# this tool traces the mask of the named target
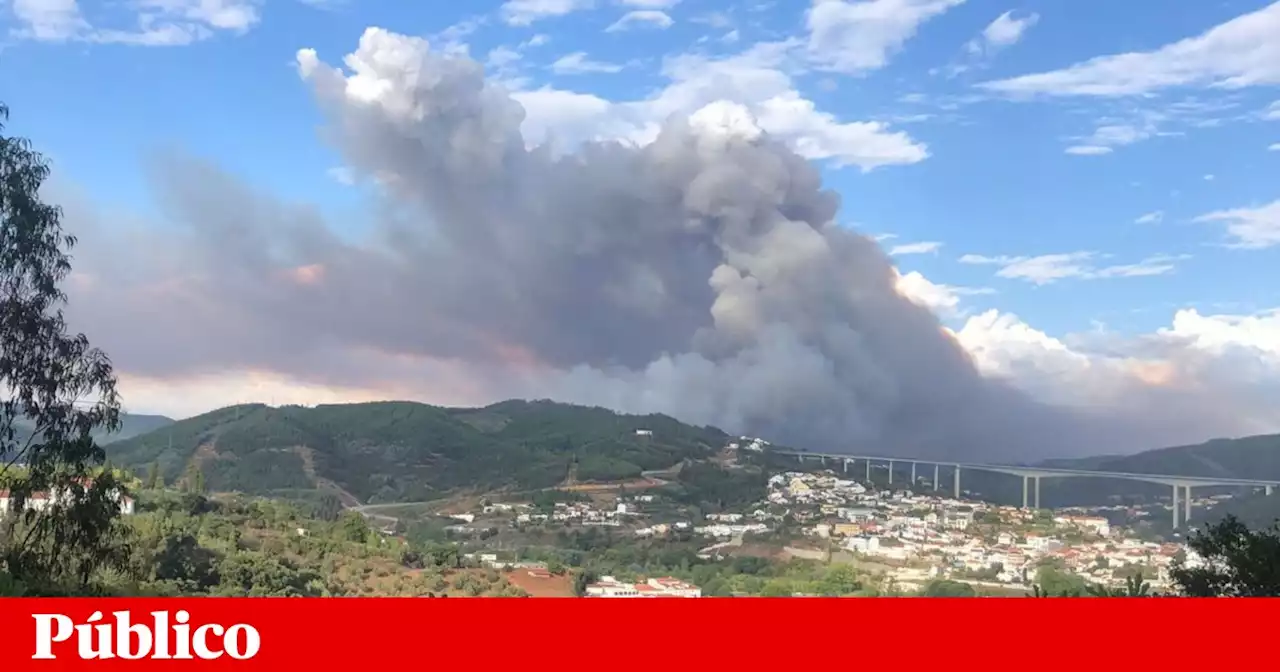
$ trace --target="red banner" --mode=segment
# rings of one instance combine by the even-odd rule
[[[414,669],[572,669],[578,667],[712,669],[795,669],[799,666],[942,666],[952,669],[1039,669],[1081,665],[1098,669],[1221,669],[1230,665],[1273,664],[1267,629],[1280,620],[1280,600],[1108,599],[741,599],[659,600],[507,599],[203,599],[0,599],[0,670],[134,668],[185,663],[243,669],[308,670],[365,670],[382,663],[410,665]]]

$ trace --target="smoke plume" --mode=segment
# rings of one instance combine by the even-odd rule
[[[209,165],[170,156],[158,159],[153,174],[172,230],[107,241],[89,208],[67,207],[95,246],[76,314],[125,369],[143,376],[186,376],[236,367],[284,372],[306,381],[419,390],[459,382],[458,398],[547,397],[642,412],[654,411],[812,449],[975,459],[1016,459],[1147,447],[1188,428],[1153,418],[1052,408],[982,374],[932,313],[897,293],[895,269],[874,241],[833,223],[841,204],[810,163],[760,130],[745,109],[722,102],[668,121],[647,145],[595,141],[575,148],[529,147],[520,132],[525,110],[471,60],[434,54],[424,41],[370,28],[339,70],[308,49],[298,53],[297,66],[326,115],[325,138],[340,150],[353,176],[377,185],[376,238],[355,241],[339,235],[315,212],[264,196]]]

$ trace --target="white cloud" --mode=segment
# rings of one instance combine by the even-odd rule
[[[1012,11],[1007,11],[992,22],[983,32],[983,38],[988,46],[1000,48],[1010,46],[1017,43],[1028,29],[1038,22],[1039,16],[1034,13],[1021,18],[1014,17]]]
[[[519,52],[506,46],[498,46],[488,52],[485,61],[486,69],[490,71],[496,71],[501,70],[514,63],[518,62],[521,56]]]
[[[1280,101],[1275,101],[1269,105],[1266,111],[1263,112],[1263,119],[1271,121],[1280,120]]]
[[[1230,247],[1246,249],[1262,249],[1280,245],[1280,199],[1259,207],[1227,209],[1213,212],[1198,217],[1193,221],[1205,223],[1220,223],[1225,225],[1227,234],[1231,238]]]
[[[680,4],[681,0],[621,0],[621,4],[626,6],[649,9],[668,9]]]
[[[996,277],[1023,280],[1039,286],[1065,279],[1097,279],[1162,275],[1174,271],[1176,261],[1188,258],[1187,256],[1154,255],[1135,263],[1103,266],[1097,265],[1093,262],[1101,256],[1095,252],[1078,250],[1078,252],[1029,256],[1002,256],[992,257],[970,254],[963,255],[958,261],[966,264],[999,266]]]
[[[1153,333],[1129,338],[1108,339],[1103,348],[1091,345],[1096,339],[1081,334],[1056,339],[1010,314],[992,310],[970,318],[955,335],[985,375],[1006,380],[1048,402],[1107,412],[1120,408],[1129,413],[1143,413],[1162,422],[1186,423],[1173,432],[1170,440],[1185,440],[1185,431],[1205,437],[1258,434],[1278,431],[1280,423],[1270,402],[1280,382],[1280,310],[1247,315],[1204,315],[1186,308],[1175,313],[1171,325]]]
[[[1082,156],[1097,156],[1109,154],[1114,151],[1111,147],[1094,145],[1075,145],[1067,147],[1064,151],[1068,154]]]
[[[242,33],[260,22],[259,0],[136,0],[129,5],[135,25],[124,29],[86,16],[76,0],[13,0],[12,9],[20,27],[14,32],[21,38],[52,42],[75,41],[146,46],[170,46],[190,44],[210,37],[220,31]]]
[[[1073,144],[1066,148],[1065,153],[1079,155],[1099,155],[1111,153],[1114,149],[1134,144],[1154,137],[1174,134],[1161,131],[1158,124],[1168,118],[1164,114],[1148,111],[1131,115],[1128,119],[1107,118],[1099,120],[1099,124],[1090,135],[1072,138]]]
[[[1163,211],[1154,211],[1142,215],[1135,220],[1135,224],[1153,224],[1160,223],[1163,219],[1164,215]]]
[[[135,0],[144,18],[148,12],[157,12],[168,17],[174,21],[184,20],[222,30],[243,31],[257,23],[261,19],[257,8],[260,3],[255,0]]]
[[[1280,143],[1271,144],[1268,148],[1269,151],[1280,151]]]
[[[555,73],[564,75],[602,73],[615,73],[622,70],[622,66],[617,64],[590,60],[585,52],[576,52],[562,57],[551,64],[551,68]]]
[[[989,90],[1011,94],[1036,94],[1066,96],[1121,96],[1140,95],[1171,87],[1205,85],[1228,89],[1280,84],[1280,12],[1280,1],[1261,9],[1235,18],[1194,37],[1187,38],[1152,51],[1128,53],[1099,57],[1058,70],[985,83],[980,86]]]
[[[568,15],[574,12],[589,9],[594,6],[594,0],[509,0],[501,6],[501,12],[504,19],[508,24],[516,26],[526,26],[540,20]]]
[[[977,288],[959,287],[934,283],[917,271],[913,271],[904,275],[899,273],[895,284],[898,293],[920,305],[928,308],[941,317],[947,318],[961,316],[963,312],[960,307],[961,296],[991,294],[995,291],[985,288]]]
[[[909,243],[897,245],[890,249],[889,254],[895,256],[921,254],[932,254],[937,252],[944,244],[936,241],[923,241],[921,242]]]
[[[884,67],[891,56],[900,50],[916,33],[920,25],[961,4],[965,0],[815,0],[806,18],[808,33],[808,53],[814,63],[824,68],[848,74],[859,74]]]
[[[1217,177],[1213,174],[1207,174],[1202,177],[1206,181],[1214,181]]]
[[[720,11],[713,11],[695,16],[690,20],[694,23],[705,25],[713,28],[722,29],[732,28],[734,25],[734,20],[727,13]]]
[[[792,42],[759,44],[730,58],[712,59],[692,54],[666,59],[661,72],[668,80],[667,86],[646,99],[621,102],[608,101],[593,95],[545,88],[535,92],[517,92],[514,97],[526,107],[525,137],[537,143],[545,137],[544,132],[551,130],[560,141],[605,138],[619,138],[642,143],[650,141],[661,122],[672,115],[686,115],[718,101],[730,101],[746,106],[765,130],[792,145],[799,154],[814,160],[826,160],[837,166],[857,166],[865,171],[884,166],[912,164],[928,158],[927,147],[881,121],[842,121],[798,93],[789,71],[789,52]]]
[[[344,167],[334,167],[327,170],[327,175],[336,182],[345,186],[353,186],[356,181],[354,173],[350,168]]]
[[[82,14],[76,0],[12,0],[12,10],[18,21],[24,25],[26,34],[31,38],[42,41],[62,41],[71,39],[90,29]]]
[[[986,377],[1004,380],[1046,402],[1076,408],[1105,417],[1146,418],[1165,433],[1167,443],[1202,440],[1217,436],[1258,434],[1280,431],[1280,421],[1272,401],[1280,390],[1280,309],[1241,315],[1204,315],[1192,309],[1177,310],[1168,326],[1149,333],[1127,336],[1111,334],[1101,325],[1093,332],[1054,337],[1021,320],[1018,316],[993,309],[968,317],[958,331],[948,330]],[[897,292],[944,318],[964,317],[963,294],[990,294],[990,290],[951,287],[935,283],[915,271],[896,278]],[[1144,444],[1133,449],[1158,447]]]
[[[1244,346],[1255,351],[1274,366],[1280,366],[1280,310],[1266,311],[1251,315],[1230,315],[1202,316],[1195,310],[1182,310],[1175,315],[1172,326],[1158,331],[1165,338],[1178,340],[1199,350],[1217,356],[1225,355],[1234,346]]]
[[[1015,17],[1012,11],[1006,11],[986,26],[980,34],[967,42],[959,59],[943,67],[931,69],[930,74],[942,74],[949,78],[957,76],[974,69],[986,67],[996,54],[1002,50],[1019,42],[1026,31],[1038,22],[1039,16],[1033,13],[1023,17]]]
[[[606,28],[606,32],[617,32],[644,27],[663,29],[668,28],[674,24],[673,19],[665,12],[658,10],[635,10],[628,13]]]
[[[1039,21],[1039,15],[1033,13],[1023,17],[1015,17],[1012,11],[1006,11],[994,20],[985,28],[980,36],[968,43],[967,50],[974,55],[991,55],[997,51],[1013,45],[1020,41],[1025,33]]]

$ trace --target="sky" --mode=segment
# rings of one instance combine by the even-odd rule
[[[907,410],[949,398],[917,379],[913,361],[866,324],[916,325],[916,317],[882,317],[881,283],[837,266],[883,269],[891,293],[931,313],[932,327],[982,379],[1097,422],[1055,453],[1144,448],[1280,429],[1280,144],[1280,4],[1243,0],[1185,3],[1085,0],[526,0],[411,3],[389,0],[10,0],[0,5],[0,90],[12,112],[6,131],[30,138],[55,166],[45,194],[64,206],[66,227],[81,235],[69,314],[116,361],[127,409],[183,417],[237,401],[310,404],[395,397],[459,405],[541,395],[685,417],[818,442],[907,440],[890,429]],[[732,321],[718,263],[762,286],[790,260],[780,233],[750,227],[752,243],[718,232],[670,242],[682,230],[635,219],[681,192],[680,215],[664,207],[653,218],[806,221],[826,239],[825,276],[812,287],[786,275],[792,294],[745,326]],[[698,149],[704,178],[720,188],[708,206],[701,183],[650,185],[647,169],[674,169],[681,130],[672,121],[745,140],[780,143],[757,172],[725,173],[747,159],[730,149]],[[756,352],[780,329],[821,354],[812,376],[830,375],[830,389],[796,381]],[[816,405],[829,414],[850,405],[866,411],[809,433],[773,416]],[[640,321],[632,314],[640,282],[660,283],[663,320]],[[634,259],[630,293],[582,292]],[[867,349],[818,339],[817,314]],[[846,281],[836,314],[815,297]],[[810,169],[839,201],[830,212],[808,176]],[[874,243],[876,259],[846,246],[846,233]],[[786,166],[786,178],[760,194],[774,165]],[[509,313],[502,321],[475,312],[485,302]],[[717,250],[714,264],[690,250],[705,243]],[[813,313],[782,310],[813,300]],[[967,410],[973,418],[1016,410]]]

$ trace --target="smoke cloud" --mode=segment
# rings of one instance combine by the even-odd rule
[[[72,316],[131,375],[178,379],[236,369],[279,372],[310,383],[387,390],[407,396],[474,403],[512,396],[552,398],[642,412],[659,412],[812,449],[993,460],[1133,450],[1202,430],[1204,418],[1049,407],[983,374],[932,312],[897,293],[897,271],[873,240],[833,223],[841,204],[809,162],[759,129],[744,108],[721,102],[667,122],[647,145],[596,141],[567,150],[528,145],[520,130],[525,111],[504,89],[487,82],[477,62],[433,53],[425,41],[370,28],[339,70],[308,49],[297,53],[297,69],[327,116],[325,136],[341,152],[353,177],[377,184],[378,205],[369,216],[376,234],[360,241],[341,236],[316,212],[259,193],[212,166],[174,155],[155,159],[153,178],[168,227],[125,236],[69,191],[59,196],[83,241]]]

